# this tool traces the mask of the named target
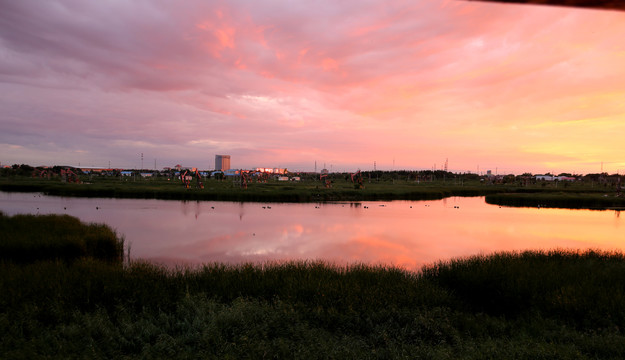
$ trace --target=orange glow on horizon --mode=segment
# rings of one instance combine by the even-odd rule
[[[625,172],[620,139],[625,130],[625,12],[595,11],[570,8],[515,5],[465,1],[438,1],[361,3],[322,1],[316,4],[219,3],[145,4],[114,2],[60,12],[55,0],[38,7],[23,1],[0,14],[0,51],[7,56],[0,65],[1,87],[0,144],[1,164],[53,165],[57,162],[100,164],[116,163],[118,167],[140,167],[130,154],[146,153],[168,166],[183,162],[199,168],[208,168],[211,154],[230,153],[240,169],[261,166],[283,167],[298,171],[312,171],[315,161],[330,163],[345,171],[377,169],[430,169],[448,159],[450,171],[461,172],[498,168],[508,173],[560,171],[583,173],[606,172]],[[55,41],[41,41],[42,31]],[[78,21],[88,15],[93,21]],[[96,25],[115,23],[111,28]]]

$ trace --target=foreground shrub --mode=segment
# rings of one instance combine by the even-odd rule
[[[98,224],[83,224],[79,219],[66,215],[17,215],[10,217],[0,213],[0,260],[24,263],[42,260],[57,260],[72,261],[82,257],[87,257],[112,262],[121,262],[123,257],[124,242],[108,225]]]

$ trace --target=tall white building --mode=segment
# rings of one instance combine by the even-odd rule
[[[215,158],[215,170],[218,170],[225,171],[230,169],[230,155],[216,155]]]

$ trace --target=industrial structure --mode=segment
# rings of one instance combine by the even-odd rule
[[[224,171],[229,170],[230,168],[230,155],[216,155],[215,158],[215,170]]]

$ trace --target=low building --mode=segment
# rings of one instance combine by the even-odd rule
[[[553,181],[555,177],[551,175],[536,175],[535,178],[538,181]]]
[[[577,178],[569,176],[563,176],[543,175],[536,175],[535,178],[536,180],[549,181],[575,181],[578,179]]]
[[[287,169],[283,168],[270,168],[258,167],[254,169],[254,171],[259,172],[273,174],[278,174],[282,175],[287,173]]]

